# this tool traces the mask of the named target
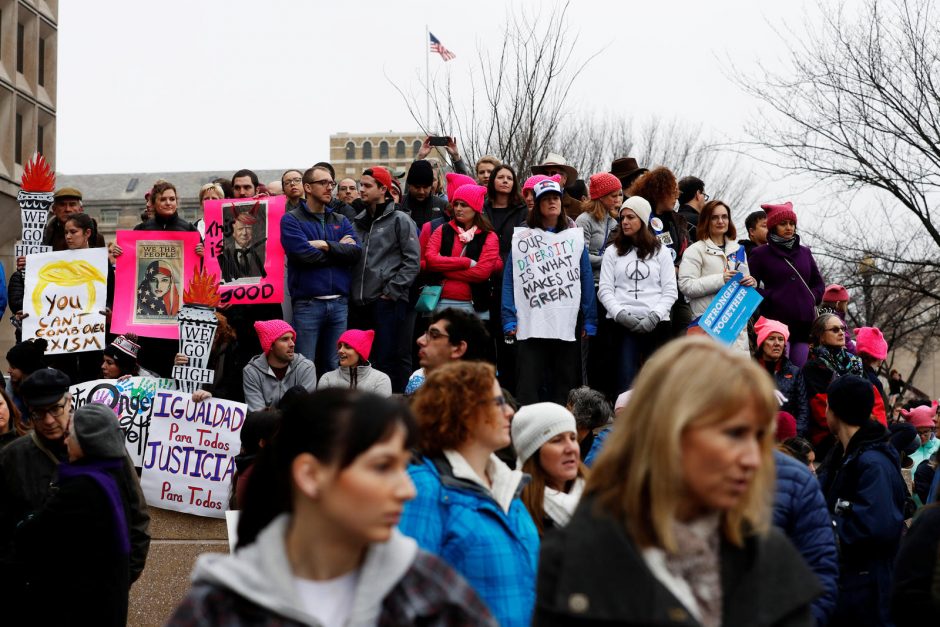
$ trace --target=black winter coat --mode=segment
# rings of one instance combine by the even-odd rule
[[[533,626],[653,625],[699,625],[692,615],[650,571],[639,550],[623,526],[610,517],[594,509],[592,498],[581,502],[568,526],[554,531],[543,539],[538,575],[536,608]],[[749,627],[815,625],[809,605],[822,588],[799,554],[779,531],[773,529],[765,536],[750,536],[742,549],[723,541],[721,549],[723,624]]]
[[[898,627],[921,627],[940,624],[940,503],[926,508],[919,513],[901,545],[895,566],[895,577],[892,598],[892,617]]]
[[[893,564],[904,527],[904,507],[908,494],[900,469],[898,452],[890,442],[887,429],[877,422],[867,421],[853,436],[845,449],[837,442],[817,472],[829,510],[833,515],[840,548],[840,594],[832,623],[861,626],[890,624],[889,609],[890,593],[893,577]]]
[[[796,366],[786,357],[782,356],[771,372],[778,391],[788,399],[780,409],[793,415],[796,421],[797,432],[800,437],[806,437],[806,433],[809,423],[809,404],[802,374],[800,368]]]

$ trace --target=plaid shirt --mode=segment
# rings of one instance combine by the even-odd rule
[[[464,626],[497,627],[497,622],[471,587],[452,568],[435,556],[420,550],[411,567],[390,593],[385,597],[376,627],[400,627],[414,625],[433,627],[457,627]],[[223,587],[207,584],[196,584],[168,622],[168,627],[185,627],[225,625],[229,627],[301,627],[303,623],[283,617]]]
[[[440,556],[467,580],[485,602],[503,627],[521,627],[530,625],[535,599],[535,586],[539,547],[539,539],[535,525],[518,495],[512,501],[508,513],[503,511],[488,492],[474,483],[454,477],[446,460],[423,458],[420,462],[410,467],[409,471],[417,491],[416,499],[407,503],[399,527],[401,532],[416,539],[422,548]]]

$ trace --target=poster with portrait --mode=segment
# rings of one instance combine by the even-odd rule
[[[284,254],[280,240],[280,221],[284,213],[285,196],[259,198],[212,200],[205,203],[205,267],[208,272],[218,277],[221,304],[238,304],[281,303],[284,297]]]
[[[46,355],[54,355],[105,349],[106,316],[102,313],[107,306],[107,288],[108,266],[107,251],[103,248],[67,250],[26,255],[23,312],[28,315],[23,319],[23,339],[42,338],[47,341]]]
[[[178,314],[183,303],[183,293],[198,264],[195,248],[201,242],[198,232],[133,231],[117,231],[116,242],[123,252],[116,260],[116,284],[111,331],[117,334],[131,332],[144,337],[179,339]]]

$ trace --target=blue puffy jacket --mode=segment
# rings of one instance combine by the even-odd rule
[[[827,509],[826,503],[817,480],[805,465],[778,451],[774,451],[777,477],[774,505],[773,522],[790,540],[819,579],[825,592],[812,603],[812,612],[819,625],[826,625],[836,605],[839,573],[838,555],[832,521]]]
[[[535,525],[518,495],[513,499],[508,513],[504,512],[488,492],[473,482],[454,477],[450,465],[444,457],[434,459],[425,457],[408,469],[417,491],[417,497],[406,505],[399,527],[401,531],[417,540],[421,548],[439,556],[464,577],[488,606],[502,627],[521,627],[530,625],[535,599],[535,586],[540,542]]]

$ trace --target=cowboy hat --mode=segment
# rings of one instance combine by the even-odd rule
[[[542,164],[532,166],[531,171],[533,175],[541,174],[545,175],[549,175],[549,169],[555,169],[563,171],[566,177],[566,184],[573,183],[578,177],[578,173],[576,169],[568,164],[564,157],[556,153],[550,152],[546,157]]]
[[[643,173],[649,170],[639,167],[636,159],[632,157],[623,157],[615,159],[612,163],[610,173],[619,178],[627,178],[636,173]]]

